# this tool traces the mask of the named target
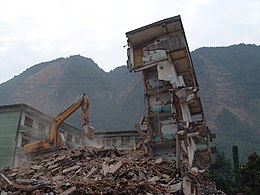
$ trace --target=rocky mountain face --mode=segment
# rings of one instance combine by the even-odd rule
[[[67,58],[61,58],[48,62],[41,63],[33,66],[14,78],[0,85],[0,105],[4,104],[25,103],[49,115],[54,116],[61,112],[82,94],[85,93],[89,96],[90,102],[90,121],[97,131],[110,131],[129,130],[134,129],[134,124],[138,122],[141,116],[145,114],[145,105],[143,95],[143,82],[140,73],[129,73],[128,69],[124,66],[119,67],[108,73],[99,68],[92,59],[83,57],[78,55]],[[238,145],[243,154],[254,151],[260,152],[260,91],[258,88],[260,80],[260,46],[242,44],[226,47],[200,48],[191,53],[193,62],[199,83],[201,96],[208,126],[211,130],[217,134],[216,145],[220,148],[231,152],[231,148],[234,144]],[[80,127],[81,119],[77,111],[67,122],[68,122]]]
[[[109,73],[107,73],[101,69],[91,59],[80,56],[72,56],[68,58],[61,58],[48,62],[38,64],[26,70],[18,76],[0,85],[0,104],[6,104],[25,103],[51,116],[55,116],[64,110],[68,106],[84,93],[88,95],[90,102],[90,121],[97,131],[109,131],[130,130],[134,128],[134,123],[139,120],[142,112],[143,94],[141,86],[136,90],[132,90],[140,78],[140,74],[130,74],[125,66],[119,67]],[[66,121],[80,127],[81,123],[80,110],[79,110]]]

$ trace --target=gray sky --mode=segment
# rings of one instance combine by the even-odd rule
[[[126,43],[125,32],[129,31],[165,18],[181,15],[182,20],[189,46],[191,51],[204,46],[225,46],[242,43],[260,44],[260,0],[134,0],[128,1],[116,0],[7,0],[2,0],[0,5],[0,83],[8,80],[19,74],[26,69],[38,63],[77,54],[92,58],[103,70],[109,71],[118,66],[124,65],[126,60],[126,48],[122,48]]]

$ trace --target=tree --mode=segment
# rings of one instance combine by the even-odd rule
[[[234,179],[235,183],[234,186],[236,189],[236,190],[238,189],[240,185],[239,176],[239,158],[238,151],[238,147],[237,145],[233,145],[232,149],[233,157],[233,168],[235,180]]]
[[[212,175],[213,179],[216,183],[217,189],[219,189],[223,191],[228,194],[232,194],[233,189],[232,188],[233,184],[232,175],[232,167],[230,161],[226,159],[224,152],[220,152],[218,149],[217,152],[215,160],[213,164],[212,165]]]
[[[240,176],[241,190],[244,194],[257,195],[260,193],[260,155],[254,152],[248,156],[248,162],[241,166],[240,169]]]

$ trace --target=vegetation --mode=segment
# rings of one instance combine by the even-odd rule
[[[233,145],[232,149],[233,157],[233,164],[234,180],[234,186],[236,189],[239,188],[240,184],[239,173],[239,158],[238,151],[238,147],[237,145]]]
[[[239,171],[240,176],[241,186],[240,191],[244,193],[242,194],[259,195],[260,191],[260,155],[254,152],[248,156],[248,162],[247,162],[240,167],[240,173]]]
[[[241,161],[244,162],[247,160],[246,155],[255,151],[259,152],[260,146],[259,138],[258,138],[256,129],[251,125],[247,123],[243,122],[231,112],[228,109],[224,108],[218,115],[216,119],[215,118],[215,122],[217,125],[217,130],[216,128],[217,134],[217,143],[219,148],[226,153],[227,156],[232,156],[232,153],[230,149],[233,145],[235,145],[239,146],[240,150]]]
[[[232,150],[234,151],[234,155],[233,159],[234,163],[232,169],[232,164],[229,159],[226,159],[225,154],[218,150],[215,158],[214,162],[211,167],[211,178],[216,182],[217,190],[221,190],[230,195],[234,195],[240,193],[247,195],[258,195],[260,191],[260,155],[254,152],[248,156],[248,160],[246,163],[242,164],[237,167],[239,163],[237,162],[238,158],[237,153],[238,147],[234,146]]]
[[[232,170],[232,165],[229,160],[226,159],[225,154],[224,152],[220,152],[219,149],[216,154],[216,157],[213,164],[212,165],[211,169],[212,171],[212,178],[216,183],[217,189],[221,190],[228,194],[231,194],[233,191],[233,187],[232,187],[234,183],[232,179],[233,179]]]
[[[260,152],[260,144],[259,140],[260,128],[260,91],[258,88],[258,83],[260,83],[260,46],[252,45],[240,44],[226,47],[206,47],[198,49],[191,53],[199,84],[200,84],[200,89],[202,101],[206,116],[212,132],[215,132],[217,136],[215,143],[227,156],[231,156],[232,154],[230,149],[234,144],[239,146],[240,150],[241,161],[245,163],[247,154],[254,152],[252,151]]]

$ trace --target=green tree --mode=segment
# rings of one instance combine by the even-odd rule
[[[260,155],[254,152],[248,156],[248,162],[241,166],[240,169],[240,174],[241,188],[241,192],[243,192],[245,194],[255,195],[259,195],[260,193]]]
[[[221,190],[228,194],[232,194],[233,190],[232,185],[233,187],[232,172],[232,166],[230,161],[226,159],[224,152],[220,152],[218,149],[217,152],[215,160],[213,164],[212,165],[212,177],[213,179],[216,183],[217,189]]]
[[[236,192],[237,191],[240,185],[239,174],[239,158],[238,151],[238,147],[237,145],[233,145],[232,149],[233,157],[233,168],[235,180],[234,180],[235,182],[234,187],[236,188]]]

